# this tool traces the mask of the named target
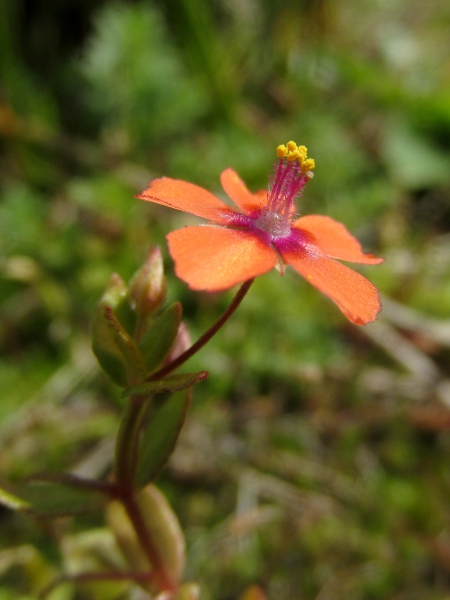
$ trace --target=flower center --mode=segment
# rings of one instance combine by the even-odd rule
[[[312,170],[315,166],[314,160],[307,157],[307,148],[303,146],[298,146],[295,142],[291,141],[284,145],[277,146],[276,153],[279,159],[274,168],[274,173],[270,180],[269,188],[267,194],[267,202],[256,221],[255,226],[264,231],[274,238],[287,237],[291,231],[291,222],[296,211],[295,201],[300,194],[304,186],[313,175]]]
[[[274,238],[284,237],[290,235],[290,220],[286,219],[285,215],[273,211],[267,210],[265,207],[256,221],[255,226],[268,233]]]

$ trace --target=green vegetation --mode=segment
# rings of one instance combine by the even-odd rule
[[[214,321],[233,295],[193,293],[175,277],[164,236],[191,217],[134,199],[153,176],[165,175],[195,182],[220,195],[219,172],[233,166],[253,189],[265,188],[277,145],[292,138],[307,146],[317,165],[300,206],[301,213],[325,213],[346,224],[367,250],[385,257],[384,265],[361,269],[381,290],[385,307],[378,322],[360,329],[348,323],[335,306],[288,269],[283,279],[274,271],[257,280],[232,320],[187,367],[189,371],[210,370],[209,380],[198,383],[179,447],[156,483],[168,497],[187,535],[188,579],[202,583],[202,600],[235,600],[248,584],[259,583],[272,600],[441,600],[450,596],[450,74],[448,53],[449,3],[412,0],[220,0],[19,2],[0,0],[0,346],[0,477],[12,483],[37,472],[74,471],[95,477],[108,472],[123,399],[99,369],[90,348],[90,324],[94,308],[114,271],[127,281],[145,259],[151,246],[161,246],[169,282],[168,302],[181,301],[193,341]],[[30,600],[61,569],[76,572],[105,566],[111,543],[101,512],[49,524],[0,508],[0,600]],[[119,584],[62,585],[49,596],[52,600],[110,600],[127,597]],[[81,548],[94,548],[88,563]]]

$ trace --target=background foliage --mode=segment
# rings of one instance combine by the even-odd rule
[[[225,0],[113,1],[0,0],[0,278],[0,383],[1,477],[13,481],[37,471],[69,471],[92,475],[107,472],[121,404],[117,391],[100,374],[90,350],[89,325],[92,312],[113,270],[128,278],[143,261],[151,245],[162,245],[169,277],[173,271],[163,235],[186,222],[186,216],[132,199],[152,177],[163,174],[192,181],[217,192],[220,170],[232,165],[254,189],[264,187],[271,169],[274,146],[291,138],[307,145],[318,166],[300,211],[326,213],[346,223],[367,249],[385,256],[385,265],[364,271],[384,293],[384,309],[378,324],[356,329],[327,301],[288,270],[283,280],[275,271],[257,280],[236,317],[188,367],[211,370],[210,379],[196,387],[194,404],[179,449],[158,483],[171,501],[188,535],[188,578],[202,580],[204,599],[234,599],[249,582],[259,582],[273,599],[450,599],[450,435],[450,200],[450,66],[448,48],[450,5],[444,0],[314,0]],[[1,509],[0,599],[34,598],[42,577],[60,563],[77,570],[82,544],[101,547],[104,534],[101,514],[47,525]],[[168,300],[181,299],[193,339],[212,322],[231,295],[192,294],[184,284],[171,278]],[[53,598],[115,598],[123,591],[97,585],[79,592],[65,586]]]

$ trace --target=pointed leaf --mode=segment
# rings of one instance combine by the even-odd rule
[[[142,487],[155,480],[166,464],[175,446],[182,427],[185,421],[190,404],[192,391],[188,390],[187,392],[176,394],[170,397],[157,407],[155,402],[152,407],[153,412],[147,426],[142,433],[135,476],[135,483],[137,487]]]
[[[129,397],[136,395],[147,395],[181,391],[189,388],[208,377],[208,372],[204,371],[194,373],[187,373],[172,375],[168,376],[162,380],[146,382],[126,389],[122,394],[123,399]]]
[[[175,302],[151,323],[145,334],[139,344],[140,349],[144,358],[146,367],[148,372],[154,371],[163,361],[168,354],[176,338],[179,328],[181,320],[182,307],[179,302]]]
[[[93,511],[104,505],[109,498],[96,487],[80,487],[73,482],[59,481],[35,480],[7,486],[13,491],[0,490],[0,503],[12,509],[47,517],[63,516]]]

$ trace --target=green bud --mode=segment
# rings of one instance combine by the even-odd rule
[[[175,586],[180,580],[185,566],[185,549],[184,538],[178,520],[163,495],[154,485],[150,484],[135,494],[135,501],[140,513],[147,537],[152,540],[152,544],[158,553],[159,561]],[[107,520],[116,538],[118,544],[125,558],[133,570],[146,571],[152,571],[152,566],[148,557],[143,550],[135,530],[122,503],[118,501],[113,501],[108,505],[106,513]]]
[[[151,571],[151,565],[141,546],[134,528],[122,503],[118,501],[113,501],[106,507],[106,520],[113,533],[117,543],[124,558],[134,571],[143,573]]]
[[[167,286],[165,281],[162,257],[160,248],[155,247],[150,250],[147,260],[131,279],[129,283],[130,302],[132,307],[136,311],[139,321],[145,321],[160,308],[165,299]]]

